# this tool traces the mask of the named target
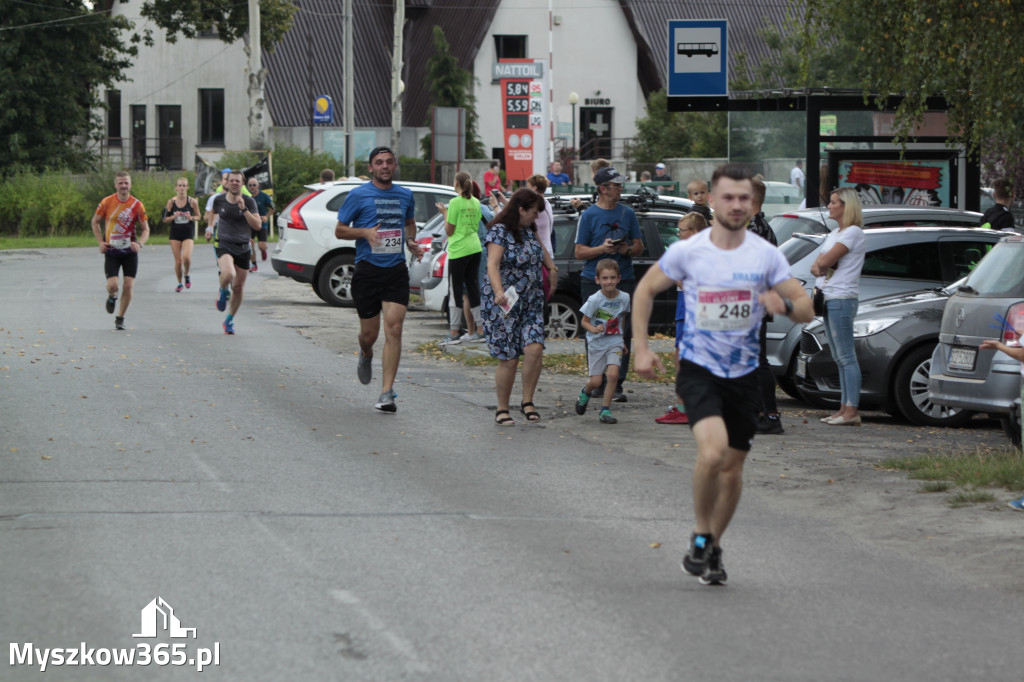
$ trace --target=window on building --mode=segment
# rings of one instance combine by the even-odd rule
[[[121,118],[121,92],[118,90],[106,90],[106,97],[107,110],[106,117],[106,133],[108,146],[120,147],[122,143]]]
[[[199,144],[203,146],[223,146],[225,142],[225,132],[224,89],[199,89],[199,114],[200,118],[199,125]]]
[[[494,35],[495,49],[497,59],[522,59],[527,57],[527,35]]]

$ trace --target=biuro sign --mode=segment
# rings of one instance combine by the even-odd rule
[[[535,173],[536,136],[541,130],[543,103],[541,82],[543,65],[529,60],[503,60],[494,65],[495,74],[501,79],[506,178],[510,180],[524,181]]]

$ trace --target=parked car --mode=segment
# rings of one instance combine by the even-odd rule
[[[941,227],[916,227],[912,228],[882,228],[865,230],[866,256],[861,275],[859,298],[865,300],[922,289],[946,286],[967,275],[971,269],[1006,234],[986,229]],[[779,385],[790,396],[800,399],[795,380],[796,359],[799,349],[802,326],[793,323],[784,316],[776,316],[767,328],[767,356]],[[816,258],[825,235],[796,233],[779,248],[790,264],[793,276],[801,282],[809,293],[813,288],[815,279],[810,273],[810,268]]]
[[[943,310],[951,295],[966,280],[962,279],[949,287],[916,291],[864,301],[860,304],[853,325],[854,345],[862,377],[860,404],[861,409],[881,409],[895,416],[900,414],[913,424],[928,426],[960,426],[969,421],[975,412],[967,409],[937,405],[929,399],[928,385],[932,354],[937,344]],[[832,357],[822,319],[816,318],[803,327],[795,372],[796,387],[802,398],[813,406],[833,408],[840,402],[839,368]]]
[[[330,183],[306,185],[306,191],[287,205],[278,216],[279,239],[272,253],[272,264],[277,274],[312,285],[314,292],[327,303],[337,306],[352,306],[351,279],[354,270],[355,242],[351,240],[339,240],[334,235],[338,212],[350,190],[359,185],[361,181],[344,180]],[[415,202],[415,220],[420,227],[438,212],[435,206],[437,202],[447,203],[455,194],[453,187],[417,182],[396,182],[413,191]]]
[[[408,263],[410,282],[410,293],[423,295],[424,280],[429,284],[433,258],[444,246],[447,240],[445,229],[445,215],[439,212],[425,223],[418,231],[415,240],[424,252],[420,258],[416,258],[410,254]]]
[[[976,227],[983,214],[960,209],[919,207],[895,205],[872,205],[863,207],[863,228],[868,229],[883,227],[915,227],[919,226],[958,227]],[[777,215],[769,221],[780,246],[784,244],[794,233],[825,234],[838,228],[838,224],[830,218],[826,207],[816,207],[787,212]]]
[[[766,193],[762,208],[765,215],[769,220],[778,214],[798,210],[803,199],[802,191],[790,183],[773,181],[765,181]]]
[[[1018,361],[999,351],[977,348],[983,339],[1000,337],[1005,343],[1018,342],[1019,330],[1024,331],[1024,240],[1018,235],[1012,235],[1000,242],[971,273],[962,287],[951,297],[944,310],[938,342],[932,357],[928,386],[932,402],[940,405],[983,412],[999,416],[1008,435],[1016,445],[1020,446],[1020,399],[1021,369]]]

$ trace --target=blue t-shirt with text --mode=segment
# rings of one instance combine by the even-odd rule
[[[379,188],[370,181],[357,187],[350,192],[338,212],[338,222],[356,228],[369,228],[379,225],[377,233],[380,243],[373,247],[368,240],[361,238],[356,240],[356,263],[365,260],[378,267],[387,268],[405,263],[405,222],[414,218],[414,194],[408,189],[395,184],[385,190]]]
[[[635,212],[629,207],[618,203],[614,209],[603,209],[594,204],[584,211],[579,220],[575,243],[593,247],[601,246],[607,238],[614,240],[625,238],[627,244],[631,244],[633,240],[642,238]],[[621,280],[634,280],[635,276],[631,256],[616,253],[601,255],[586,261],[581,276],[582,280],[592,281],[596,275],[596,266],[601,259],[610,258],[618,262]]]

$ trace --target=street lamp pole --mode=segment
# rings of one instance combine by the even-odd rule
[[[569,97],[569,102],[572,107],[572,127],[573,131],[572,135],[573,162],[573,183],[575,186],[577,177],[576,166],[576,162],[578,154],[578,151],[576,147],[576,133],[576,106],[579,100],[579,95],[575,92],[570,92]]]

